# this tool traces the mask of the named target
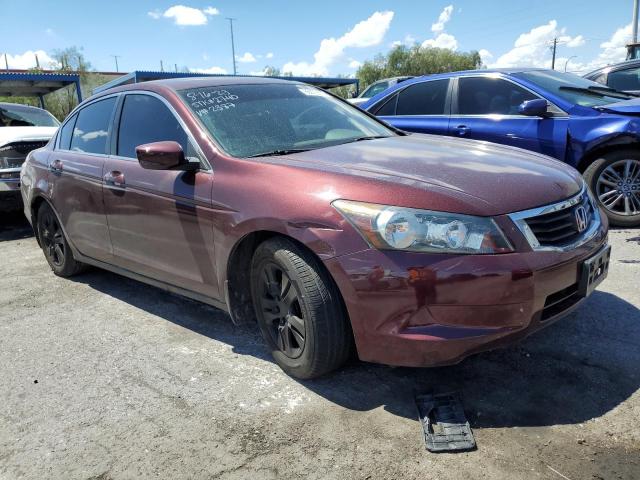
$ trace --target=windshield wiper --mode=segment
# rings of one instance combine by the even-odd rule
[[[353,138],[348,140],[345,143],[357,142],[362,141],[377,139],[383,138],[387,138],[390,136],[382,135],[379,135],[375,136],[365,136]]]
[[[632,97],[632,95],[604,87],[591,86],[587,88],[582,87],[566,86],[560,86],[559,89],[562,90],[574,91],[591,95],[601,97],[606,97],[606,96],[624,99],[628,99]]]
[[[632,97],[636,97],[639,95],[634,93],[618,90],[610,87],[602,86],[589,86],[588,88],[593,91],[602,92],[608,95],[613,94],[622,95]]]
[[[294,148],[290,149],[277,149],[272,151],[251,155],[245,158],[250,158],[270,156],[279,156],[286,155],[294,153],[299,153],[308,151],[313,149],[308,148],[304,149],[305,148]]]

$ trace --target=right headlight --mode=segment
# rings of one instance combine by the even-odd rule
[[[376,248],[421,252],[471,254],[491,254],[512,252],[513,248],[495,222],[490,218],[375,204],[345,200],[336,200],[331,204],[360,232],[370,245]]]

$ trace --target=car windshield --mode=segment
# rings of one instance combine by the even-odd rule
[[[181,90],[179,93],[184,101],[225,151],[236,157],[248,157],[272,154],[282,154],[319,148],[366,139],[391,136],[394,132],[354,107],[340,101],[320,89],[306,85],[294,83],[213,86]]]
[[[20,105],[0,105],[0,127],[23,126],[46,127],[57,127],[60,123],[50,113],[44,110],[37,108]]]
[[[596,107],[635,98],[635,96],[620,92],[597,83],[573,74],[547,70],[536,70],[532,71],[520,72],[514,75],[518,77],[529,81],[571,103],[586,107]]]

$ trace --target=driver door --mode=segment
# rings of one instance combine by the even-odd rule
[[[564,159],[568,124],[568,117],[559,111],[548,117],[534,117],[521,115],[518,111],[519,106],[523,101],[542,98],[509,80],[494,76],[484,76],[467,76],[456,79],[449,129],[452,136],[482,140],[514,146],[541,153],[560,159]]]
[[[166,283],[215,298],[219,296],[213,248],[213,213],[211,209],[212,173],[201,161],[203,168],[195,172],[172,170],[150,170],[142,168],[136,158],[135,148],[139,145],[159,141],[170,140],[178,142],[182,146],[185,156],[203,158],[176,114],[166,101],[155,95],[139,93],[124,94],[117,114],[116,127],[117,135],[112,145],[112,155],[107,159],[105,167],[104,199],[115,264],[120,267]]]

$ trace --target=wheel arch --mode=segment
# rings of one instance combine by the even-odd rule
[[[342,309],[348,320],[350,326],[351,323],[345,303],[341,293],[333,276],[324,264],[318,253],[298,239],[284,233],[272,230],[256,230],[245,235],[237,241],[231,250],[226,267],[225,298],[230,316],[235,324],[243,324],[256,322],[253,300],[251,297],[250,284],[251,264],[254,253],[260,244],[272,238],[278,237],[286,239],[316,258],[318,264],[330,281],[334,284],[335,290],[338,294]]]
[[[606,154],[616,151],[620,151],[640,147],[640,136],[630,135],[621,135],[607,140],[594,146],[585,152],[576,167],[582,174],[592,162]]]

